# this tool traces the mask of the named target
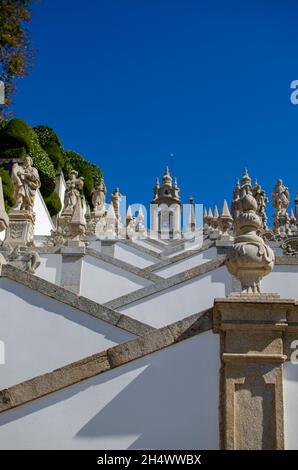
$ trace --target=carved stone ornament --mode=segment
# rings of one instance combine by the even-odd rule
[[[298,255],[298,237],[293,237],[283,242],[281,246],[285,255],[288,255],[293,256]]]
[[[34,273],[39,266],[41,261],[39,254],[35,251],[28,248],[24,246],[19,246],[3,245],[1,248],[2,255],[3,255],[7,263],[23,271]]]
[[[261,218],[257,213],[258,208],[256,200],[249,191],[244,190],[241,199],[240,208],[240,212],[236,219],[235,223],[236,237],[235,242],[227,257],[227,267],[230,273],[240,280],[242,288],[242,292],[247,293],[260,293],[260,280],[272,271],[274,264],[275,257],[272,250],[256,232],[262,229],[263,222]]]

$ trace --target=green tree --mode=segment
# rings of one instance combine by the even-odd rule
[[[32,49],[28,31],[26,27],[31,19],[31,5],[36,0],[0,0],[0,80],[4,82],[5,86],[5,104],[0,107],[0,120],[2,120],[7,113],[7,108],[12,102],[12,93],[16,90],[15,79],[24,77],[28,72],[34,56],[34,50]]]

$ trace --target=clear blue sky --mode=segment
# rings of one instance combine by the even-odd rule
[[[289,186],[293,200],[298,183],[297,165],[298,145],[298,107],[290,103],[290,82],[298,78],[298,4],[295,0],[87,0],[44,0],[34,7],[31,34],[37,54],[31,75],[20,81],[15,96],[15,115],[22,117],[32,125],[47,124],[55,129],[66,148],[75,150],[102,167],[109,193],[118,185],[131,202],[149,202],[156,175],[161,176],[171,153],[175,153],[173,170],[178,179],[183,199],[187,201],[189,194],[193,193],[197,201],[208,205],[221,204],[224,197],[230,200],[236,177],[242,175],[245,163],[252,177],[256,177],[269,194],[279,176]]]

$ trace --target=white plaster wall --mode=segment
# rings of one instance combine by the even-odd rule
[[[283,375],[284,381],[283,385],[284,403],[284,421],[285,443],[285,448],[289,450],[298,450],[298,402],[297,398],[298,394],[298,363],[286,362],[283,366]],[[298,334],[297,337],[298,340]]]
[[[5,278],[0,278],[1,309],[0,316],[0,341],[4,341],[6,361],[4,365],[0,365],[0,390],[6,387],[47,372],[84,357],[106,349],[111,346],[132,339],[132,335],[100,320],[94,318],[89,315]]]
[[[54,230],[54,225],[51,218],[43,199],[41,194],[39,190],[37,190],[34,205],[34,212],[36,213],[35,230],[35,235],[50,235],[53,228]]]
[[[175,286],[153,295],[127,305],[118,310],[127,315],[158,328],[182,319],[192,314],[199,312],[212,306],[215,297],[224,297],[231,292],[231,276],[229,275],[225,266],[223,266],[211,272]]]
[[[81,287],[81,295],[100,303],[104,303],[121,296],[146,286],[153,284],[150,281],[146,280],[117,267],[109,264],[90,256],[85,256],[83,263]]]
[[[213,247],[203,252],[192,256],[184,260],[177,262],[172,265],[163,268],[154,272],[154,273],[159,275],[165,278],[175,275],[187,270],[205,263],[211,260],[216,259],[217,255],[217,248]]]
[[[219,395],[219,338],[211,332],[207,332],[108,372],[13,410],[0,414],[0,449],[7,449],[219,449],[219,422],[218,417]]]
[[[62,171],[61,174],[59,176],[56,186],[56,190],[60,198],[62,205],[61,212],[60,210],[59,215],[62,213],[64,204],[64,199],[66,187],[66,184],[65,179]]]
[[[126,245],[122,245],[120,242],[115,244],[115,252],[114,256],[118,259],[140,268],[144,268],[153,264],[159,260],[139,251],[136,249]]]
[[[139,245],[147,249],[149,249],[157,253],[161,253],[162,249],[162,248],[157,246],[156,244],[152,243],[148,240],[148,241],[145,239],[136,239],[132,241],[137,245]],[[165,244],[165,248],[167,247]]]
[[[265,277],[261,282],[261,287],[263,292],[277,293],[283,298],[291,298],[298,299],[298,265],[276,265],[272,273]]]
[[[36,269],[35,275],[50,282],[60,285],[61,277],[62,258],[61,254],[41,254],[40,256],[41,262],[40,266]]]

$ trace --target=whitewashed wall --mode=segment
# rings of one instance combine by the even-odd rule
[[[83,263],[81,290],[81,295],[89,298],[99,303],[103,303],[131,292],[151,284],[151,282],[139,277],[124,270],[104,262],[96,258],[89,256],[85,256]]]
[[[285,428],[284,426],[285,436],[285,448],[289,450],[298,450],[298,399],[297,401],[298,393],[298,363],[294,364],[290,362],[286,362],[283,366],[284,386],[283,385],[284,401],[284,420]],[[297,337],[298,340],[298,334]]]
[[[60,285],[61,277],[62,258],[61,254],[41,254],[40,257],[41,262],[40,266],[36,269],[35,275],[50,282]]]
[[[272,273],[265,277],[261,282],[262,292],[278,293],[282,298],[291,298],[298,299],[298,265],[276,265]]]
[[[151,240],[141,239],[135,239],[134,242],[135,244],[151,250],[157,253],[161,253],[162,249],[162,248],[151,242],[149,241]],[[167,245],[165,243],[165,249]]]
[[[140,268],[144,268],[153,264],[159,260],[139,251],[136,249],[126,245],[122,245],[120,242],[115,244],[115,252],[114,256],[118,259],[126,262]]]
[[[174,263],[174,264],[156,271],[154,273],[166,278],[175,275],[192,268],[205,263],[211,260],[216,259],[217,255],[217,249],[214,247],[200,253],[192,256],[184,260]]]
[[[213,306],[214,298],[219,297],[224,297],[231,292],[231,276],[229,275],[225,266],[211,272],[165,290],[123,307],[119,310],[125,314],[155,327],[161,327]]]
[[[84,357],[106,349],[111,346],[132,339],[133,335],[92,317],[84,312],[77,310],[8,279],[0,278],[0,287],[1,308],[0,317],[0,340],[4,342],[5,348],[5,364],[0,366],[0,389],[18,383],[27,379],[49,371]]]
[[[35,230],[34,232],[36,236],[42,236],[51,234],[51,230],[55,228],[47,208],[45,204],[42,196],[39,190],[37,190],[34,205],[34,211],[36,214]]]
[[[161,351],[118,368],[16,409],[0,414],[0,449],[6,449],[219,449],[218,407],[219,403],[219,341],[217,336],[207,332]]]
[[[56,187],[56,191],[58,194],[61,201],[62,207],[60,213],[59,211],[59,215],[62,213],[63,209],[64,199],[66,188],[66,183],[63,173],[62,171],[57,179]]]

